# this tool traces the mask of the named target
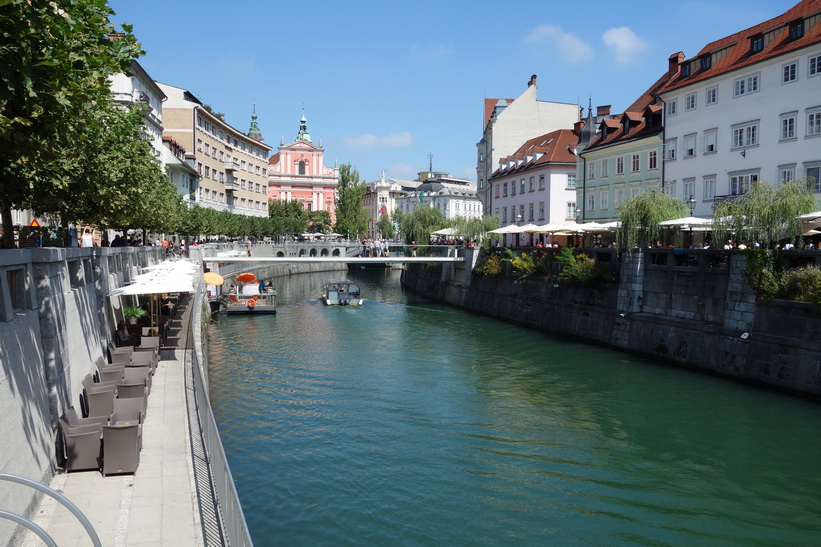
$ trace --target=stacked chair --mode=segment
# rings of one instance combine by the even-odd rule
[[[105,476],[112,474],[136,473],[142,442],[142,429],[147,411],[147,399],[151,389],[151,379],[157,366],[159,355],[159,337],[142,337],[143,343],[137,347],[109,347],[109,363],[100,357],[96,363],[97,369],[95,373],[86,375],[82,382],[81,418],[74,407],[68,408],[60,419],[66,463],[65,471],[98,470]]]

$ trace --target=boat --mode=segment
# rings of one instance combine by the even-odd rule
[[[322,298],[326,305],[354,305],[352,306],[362,305],[364,301],[360,296],[360,287],[354,283],[347,280],[334,280],[327,283],[323,286]]]
[[[256,283],[250,283],[243,286],[241,293],[237,294],[229,293],[222,293],[218,299],[220,303],[220,312],[230,314],[275,314],[277,307],[277,298],[275,289],[270,289],[264,292],[260,292],[259,287]]]

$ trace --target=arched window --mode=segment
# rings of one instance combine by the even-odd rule
[[[298,172],[300,175],[304,175],[305,173],[305,162],[300,160],[298,168]]]

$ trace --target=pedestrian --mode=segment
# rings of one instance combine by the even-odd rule
[[[411,248],[411,255],[412,257],[416,257],[417,256],[416,251],[417,253],[417,246],[415,241],[412,241]]]
[[[92,235],[90,229],[86,228],[83,235],[82,234],[81,245],[83,247],[93,247],[93,240]]]

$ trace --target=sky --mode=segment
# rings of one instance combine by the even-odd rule
[[[194,1],[190,0],[110,0],[115,25],[130,24],[147,54],[137,60],[154,80],[186,89],[217,112],[224,112],[227,124],[247,133],[254,104],[265,143],[274,148],[295,141],[303,111],[312,140],[324,148],[326,166],[351,164],[367,182],[379,179],[383,170],[388,178],[411,179],[429,167],[475,181],[476,143],[482,138],[484,98],[515,98],[525,91],[531,74],[537,74],[538,100],[586,105],[612,105],[613,114],[622,112],[667,70],[667,57],[682,50],[688,59],[711,42],[782,14],[799,0],[723,0],[650,3],[636,0],[572,2],[512,3],[482,0],[348,1],[281,2],[273,0]]]

